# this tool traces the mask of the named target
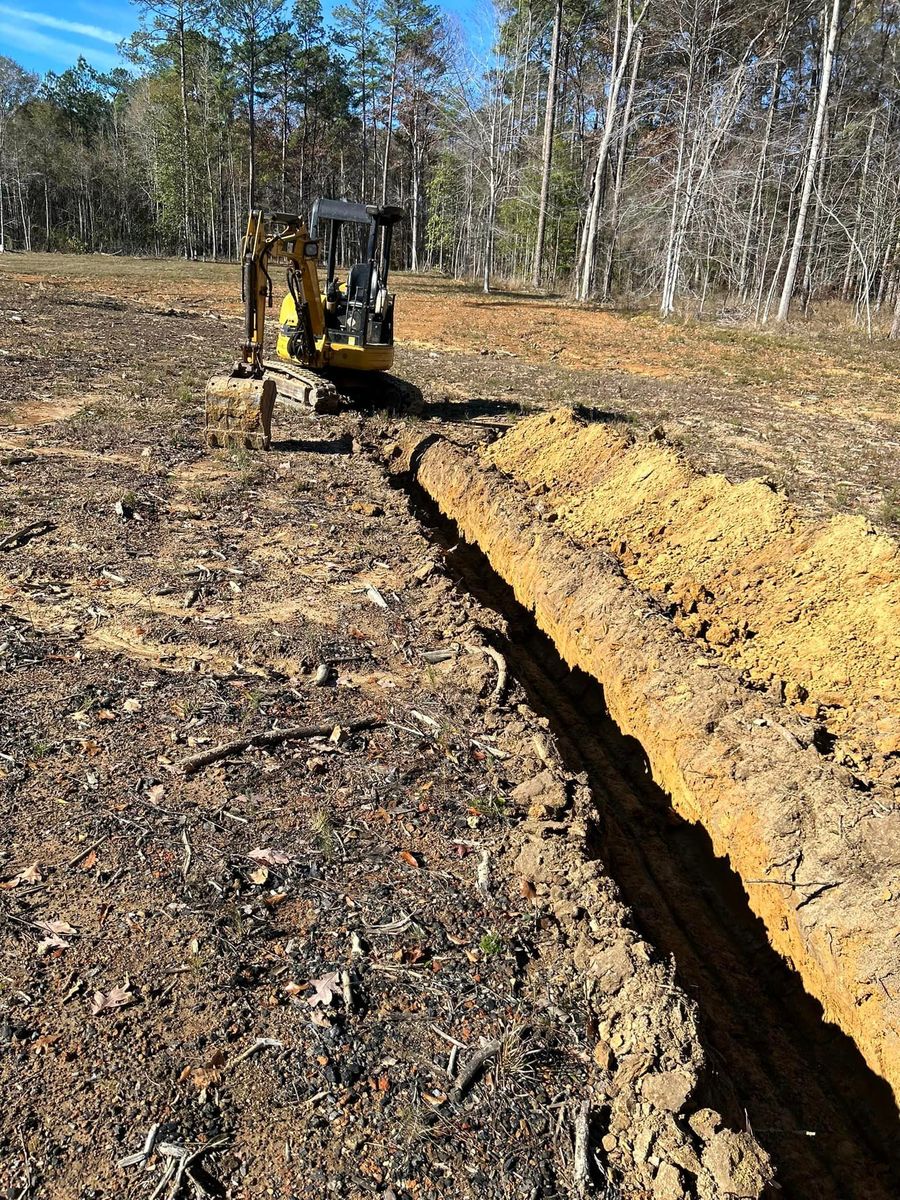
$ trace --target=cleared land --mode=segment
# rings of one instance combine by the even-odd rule
[[[271,455],[203,453],[200,404],[205,376],[235,355],[234,267],[18,255],[0,262],[6,337],[0,362],[0,639],[4,842],[0,866],[0,1040],[5,1048],[0,1153],[7,1186],[20,1195],[188,1194],[189,1186],[234,1196],[558,1196],[582,1192],[659,1200],[763,1195],[773,1169],[786,1197],[897,1195],[897,870],[897,557],[894,542],[859,516],[822,520],[847,505],[889,525],[897,414],[888,350],[833,336],[774,337],[576,309],[534,297],[485,297],[443,281],[400,277],[398,372],[423,391],[421,418],[353,414],[317,419],[277,415]],[[302,731],[277,746],[245,746],[187,773],[183,762],[233,739],[288,726]],[[749,477],[789,478],[791,501]]]

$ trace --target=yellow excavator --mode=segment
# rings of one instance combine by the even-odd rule
[[[268,449],[271,442],[271,421],[276,400],[322,412],[338,411],[345,398],[338,385],[359,378],[358,372],[388,372],[393,362],[393,296],[387,288],[393,227],[406,216],[402,208],[320,199],[315,202],[308,227],[300,215],[251,211],[242,249],[241,293],[245,311],[245,338],[241,345],[241,357],[230,373],[213,375],[206,389],[206,439],[209,446],[239,446]],[[281,304],[275,360],[264,359],[266,307],[271,306],[273,288],[270,269],[273,263],[287,268],[287,292]],[[344,248],[357,246],[361,258],[350,267],[346,279],[338,278],[337,262],[343,235]],[[326,277],[322,288],[317,268],[322,242],[325,247]]]

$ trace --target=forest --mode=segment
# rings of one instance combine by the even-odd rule
[[[0,56],[0,243],[6,249],[234,258],[249,206],[307,213],[318,194],[403,204],[409,217],[396,241],[397,265],[473,280],[485,290],[518,283],[559,291],[575,300],[657,306],[663,315],[705,313],[730,319],[781,322],[826,302],[842,300],[861,329],[900,336],[900,0],[576,0],[509,0],[466,19],[421,0],[346,0],[323,13],[317,0],[143,0],[135,7],[135,33],[120,46],[126,66],[103,74],[81,58],[74,68],[40,78]]]

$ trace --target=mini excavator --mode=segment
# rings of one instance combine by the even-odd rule
[[[241,357],[230,373],[213,375],[206,389],[206,438],[208,446],[239,446],[268,449],[271,441],[271,422],[276,399],[321,412],[337,412],[343,400],[338,381],[358,380],[363,372],[387,372],[393,363],[393,296],[387,289],[393,226],[405,216],[403,208],[320,199],[315,202],[309,226],[297,215],[251,211],[243,243],[241,289],[245,312],[245,339],[241,345]],[[287,266],[287,293],[281,303],[275,361],[264,359],[266,308],[271,306],[273,288],[269,267],[274,263]],[[360,226],[365,235],[364,257],[350,268],[346,280],[338,278],[337,259],[343,226]],[[323,239],[327,266],[324,290],[320,285],[317,264]]]

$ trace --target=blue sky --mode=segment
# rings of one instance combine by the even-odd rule
[[[58,73],[74,65],[80,55],[98,70],[104,71],[124,63],[116,51],[117,44],[137,27],[140,19],[138,9],[127,0],[25,0],[23,5],[16,0],[0,0],[0,53],[12,58],[28,69],[41,74],[51,70]],[[443,0],[441,7],[459,17],[468,37],[472,36],[472,22],[478,24],[479,9],[484,7],[484,0]],[[324,0],[323,8],[327,14],[337,0]]]
[[[116,50],[117,43],[134,29],[138,22],[137,9],[125,0],[26,0],[23,4],[13,0],[0,0],[0,52],[14,59],[28,69],[40,73],[52,70],[59,72],[73,65],[81,54],[98,70],[107,70],[121,62]]]

